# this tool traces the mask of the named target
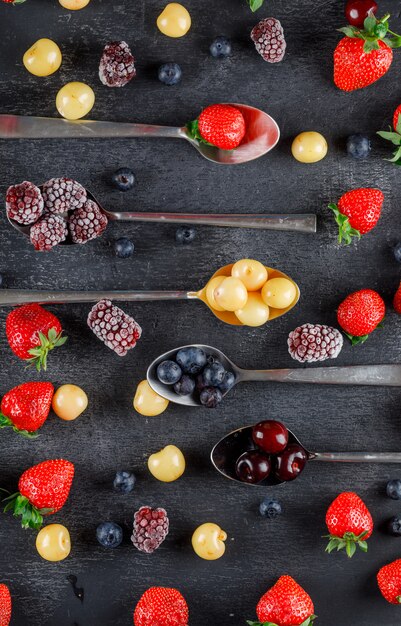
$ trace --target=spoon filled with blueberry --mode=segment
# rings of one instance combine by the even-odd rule
[[[159,356],[152,362],[147,371],[147,380],[156,393],[170,401],[187,406],[204,406],[214,409],[237,383],[253,381],[300,383],[383,386],[401,386],[401,364],[332,367],[258,370],[246,370],[238,366],[217,348],[201,344],[193,344],[171,350]]]
[[[274,486],[294,480],[300,475],[309,461],[342,462],[356,462],[401,463],[401,452],[378,453],[360,452],[312,452],[305,448],[294,434],[282,422],[275,420],[265,420],[254,425],[241,428],[230,433],[221,439],[213,448],[211,454],[211,461],[215,468],[226,478],[249,485]]]

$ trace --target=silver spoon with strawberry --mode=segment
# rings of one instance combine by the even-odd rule
[[[0,139],[22,139],[115,138],[146,138],[151,137],[181,139],[188,141],[204,158],[219,164],[229,165],[245,163],[263,156],[277,145],[280,135],[279,127],[272,117],[259,109],[244,104],[228,103],[220,105],[213,105],[202,112],[198,119],[183,127],[173,127],[144,124],[86,120],[70,121],[58,118],[46,118],[0,114]],[[224,117],[222,111],[209,111],[213,106],[228,107]],[[233,110],[239,112],[240,117],[234,115]],[[223,147],[211,144],[216,142]]]
[[[401,452],[313,452],[304,447],[295,434],[279,421],[273,420],[266,420],[253,426],[246,426],[231,432],[220,440],[213,448],[211,452],[211,461],[216,470],[220,472],[225,478],[244,484],[255,486],[276,486],[296,479],[301,473],[309,461],[371,463],[401,463]]]

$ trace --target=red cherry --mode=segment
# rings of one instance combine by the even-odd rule
[[[307,454],[304,448],[297,444],[290,444],[276,459],[276,464],[275,473],[278,479],[284,481],[290,481],[296,479],[303,470],[308,460]]]
[[[266,420],[255,425],[252,430],[252,436],[254,443],[258,446],[265,452],[272,454],[277,454],[283,451],[286,447],[288,443],[288,438],[289,436],[287,428],[281,422],[273,420]]]
[[[252,450],[244,453],[239,457],[234,468],[239,479],[244,482],[255,484],[260,482],[269,476],[271,469],[271,462],[268,456],[255,450]]]
[[[378,7],[377,3],[373,0],[349,0],[346,4],[345,13],[346,18],[350,25],[360,28],[362,28],[364,24],[364,20],[368,17],[369,10],[376,14]]]

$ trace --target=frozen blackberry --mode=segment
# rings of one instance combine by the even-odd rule
[[[128,351],[134,347],[141,336],[142,330],[135,320],[115,305],[109,300],[100,300],[90,311],[87,321],[90,328],[100,340],[104,342],[106,346],[113,350],[120,356],[125,356]]]
[[[256,50],[262,57],[266,61],[270,63],[276,63],[281,61],[284,57],[286,49],[286,42],[284,36],[284,32],[280,21],[274,18],[266,18],[258,23],[251,32],[251,38],[255,45]]]
[[[288,343],[289,352],[292,358],[300,362],[311,362],[322,361],[331,358],[336,358],[339,354],[343,346],[343,335],[336,329],[328,326],[317,324],[309,324],[307,323],[297,328],[289,334]]]
[[[56,214],[64,213],[68,211],[72,211],[83,207],[87,199],[87,194],[86,190],[81,184],[74,180],[69,178],[53,178],[45,183],[42,188],[42,195],[43,195],[45,211]]]
[[[49,251],[58,244],[64,241],[68,235],[68,229],[66,220],[62,216],[56,215],[45,215],[30,228],[30,239],[36,251]]]
[[[166,510],[162,508],[153,509],[147,506],[143,506],[135,513],[134,518],[133,532],[131,539],[134,546],[139,550],[148,554],[153,553],[161,544],[165,539],[169,530],[169,521]]]
[[[135,60],[127,43],[123,41],[116,41],[106,44],[100,61],[99,70],[99,77],[102,83],[109,87],[123,87],[135,77],[136,73],[135,64]]]
[[[20,224],[25,225],[34,224],[41,216],[44,209],[44,201],[40,189],[32,183],[27,180],[22,183],[10,186],[6,193],[6,208],[7,216]]]
[[[81,208],[74,211],[69,218],[69,229],[73,243],[83,244],[100,236],[104,231],[107,226],[108,220],[96,203],[89,199]]]

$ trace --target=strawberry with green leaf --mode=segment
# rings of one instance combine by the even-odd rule
[[[326,514],[326,524],[330,534],[326,536],[330,539],[325,551],[329,553],[335,550],[339,551],[344,549],[350,559],[355,553],[358,546],[363,552],[367,552],[368,547],[366,542],[372,534],[373,530],[373,521],[370,512],[360,497],[355,492],[344,492],[339,494],[329,507]]]
[[[401,104],[396,109],[393,116],[393,128],[389,127],[391,129],[388,131],[378,131],[377,134],[384,139],[391,142],[397,148],[393,153],[393,157],[387,160],[397,165],[401,166]]]
[[[375,329],[381,325],[385,315],[385,304],[382,298],[376,291],[369,289],[362,289],[348,295],[340,304],[337,311],[337,320],[342,329],[353,345],[358,345],[364,343]]]
[[[189,137],[199,142],[214,146],[224,150],[232,150],[238,147],[245,135],[246,129],[244,117],[239,109],[231,105],[225,104],[215,104],[207,107],[202,111],[198,118],[192,121],[187,124],[187,132]]]
[[[54,390],[53,384],[49,382],[28,382],[15,387],[6,393],[1,401],[0,428],[10,427],[19,434],[29,438],[33,438],[37,437],[36,431],[40,428],[47,419],[51,406]]]
[[[313,601],[304,589],[289,575],[283,575],[277,581],[259,600],[256,610],[258,622],[249,621],[246,623],[250,626],[311,626],[315,619]]]
[[[340,244],[349,245],[354,237],[358,238],[372,230],[376,225],[379,219],[384,199],[384,195],[381,190],[372,188],[359,188],[345,193],[339,200],[337,205],[333,203],[329,204],[328,208],[332,210],[334,214],[336,222],[339,228],[338,241]]]

